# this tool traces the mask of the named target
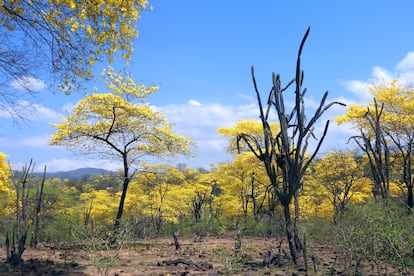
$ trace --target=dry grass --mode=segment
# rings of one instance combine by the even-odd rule
[[[1,264],[0,275],[105,275],[172,275],[294,275],[305,275],[304,266],[292,267],[287,257],[287,249],[285,243],[279,248],[280,241],[269,238],[243,238],[241,254],[234,255],[234,239],[230,237],[207,237],[197,241],[191,238],[180,238],[181,250],[175,250],[173,239],[162,238],[137,240],[130,243],[120,251],[89,251],[66,244],[42,244],[36,249],[27,249],[23,255],[25,262],[21,268],[11,268],[5,265],[5,250],[1,251],[0,258]],[[350,262],[346,263],[341,253],[328,246],[320,245],[308,245],[308,275],[353,275],[354,268]],[[362,275],[402,275],[395,269],[385,265],[367,263],[362,265]],[[272,256],[279,256],[278,263],[275,262],[268,267],[263,267],[263,257],[268,252],[272,252]]]

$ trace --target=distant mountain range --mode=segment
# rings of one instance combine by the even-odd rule
[[[118,172],[114,171],[104,170],[106,169],[92,168],[80,168],[80,169],[58,172],[46,172],[46,177],[49,178],[71,179],[73,179],[77,180],[84,179],[87,179],[94,175],[98,174],[103,175],[118,175]],[[36,174],[42,175],[42,173],[38,173]]]

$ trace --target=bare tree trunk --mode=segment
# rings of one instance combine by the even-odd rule
[[[412,185],[407,185],[407,206],[412,209],[413,207],[413,185],[411,184]],[[414,179],[413,180],[414,182]]]
[[[124,207],[127,191],[129,184],[129,178],[125,176],[123,184],[123,187],[120,201],[116,217],[113,229],[116,233],[119,229]]]
[[[292,223],[290,208],[289,203],[283,203],[284,216],[285,220],[286,233],[289,247],[290,253],[292,260],[292,261],[295,265],[297,264],[298,252],[296,248],[296,244],[295,240],[296,240],[294,227],[294,223]]]
[[[36,204],[35,215],[35,222],[34,235],[31,242],[31,246],[36,247],[38,243],[38,239],[40,220],[40,216],[42,201],[43,197],[43,193],[44,185],[46,177],[46,165],[44,168],[44,172],[42,177],[42,181],[41,182],[40,187],[38,187],[38,191],[36,199],[37,200]]]
[[[129,165],[128,161],[127,154],[123,154],[124,179],[123,182],[122,192],[118,209],[113,228],[115,234],[117,233],[120,227],[120,224],[123,212],[125,201],[130,180],[129,169]]]

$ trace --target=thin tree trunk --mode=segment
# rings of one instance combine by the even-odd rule
[[[407,199],[407,204],[409,208],[413,208],[413,185],[411,184],[412,185],[407,185],[407,194],[408,192]]]
[[[113,228],[114,232],[118,232],[120,226],[120,222],[122,217],[124,206],[125,201],[129,184],[130,181],[129,170],[127,155],[125,154],[123,155],[124,177],[122,192],[118,210]]]
[[[128,187],[129,183],[129,179],[130,178],[126,177],[124,179],[122,192],[120,201],[117,214],[116,217],[113,229],[114,231],[118,231],[120,226],[120,222],[122,217],[124,205],[126,197]]]
[[[37,246],[38,241],[38,237],[40,221],[41,203],[42,205],[43,193],[44,185],[46,177],[46,167],[45,165],[41,184],[40,185],[39,194],[38,192],[37,200],[35,216],[35,221],[34,236],[32,242],[32,246],[35,247]]]

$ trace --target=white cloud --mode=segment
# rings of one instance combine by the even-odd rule
[[[407,55],[396,65],[395,69],[399,71],[413,71],[414,69],[414,51],[407,53]]]
[[[377,84],[385,82],[391,82],[394,78],[393,74],[388,71],[384,68],[376,66],[372,70],[371,77],[367,80],[363,81],[359,80],[355,80],[345,81],[341,82],[345,87],[357,97],[357,101],[364,104],[372,101],[372,96],[369,87],[374,84]]]
[[[395,79],[399,81],[403,85],[412,85],[414,81],[414,52],[409,52],[395,67],[395,72],[392,72],[383,67],[377,66],[373,68],[371,73],[371,77],[366,80],[357,80],[341,81],[342,85],[351,92],[357,97],[357,102],[361,104],[366,104],[372,101],[372,96],[368,88],[370,85],[390,82]]]
[[[60,121],[63,115],[61,113],[57,112],[52,109],[40,104],[28,102],[30,101],[21,100],[16,102],[13,106],[6,110],[0,110],[0,118],[4,118],[21,117],[27,119],[31,121],[38,121],[55,122]]]
[[[208,168],[208,164],[213,163],[227,161],[229,157],[226,150],[228,139],[218,134],[216,130],[220,127],[229,127],[235,125],[238,120],[243,119],[259,119],[259,113],[257,104],[251,104],[235,106],[216,103],[203,104],[199,105],[194,103],[192,100],[185,104],[174,104],[163,106],[154,107],[154,109],[161,111],[165,116],[169,122],[175,124],[174,131],[178,133],[190,137],[197,145],[196,151],[199,156],[195,158],[189,163],[203,166]]]
[[[373,79],[372,79],[374,83],[383,82],[388,82],[392,81],[395,77],[394,74],[393,74],[384,68],[383,67],[375,66],[372,71],[372,75]]]
[[[199,102],[195,100],[190,99],[188,103],[189,105],[194,106],[200,106],[203,105]]]
[[[217,104],[219,103],[204,104],[200,106],[196,106],[192,105],[188,102],[187,104],[178,104],[156,107],[156,109],[162,111],[169,122],[175,123],[174,131],[183,135],[188,136],[198,144],[197,152],[199,156],[195,158],[197,164],[203,160],[210,160],[211,164],[230,160],[226,151],[228,139],[216,133],[219,127],[227,127],[234,126],[238,120],[245,119],[259,119],[259,112],[257,103],[236,106]],[[348,147],[346,143],[350,136],[355,134],[347,125],[337,126],[335,122],[331,122],[327,137],[323,144],[322,152],[332,149]],[[345,113],[345,107],[341,106],[335,105],[317,122],[315,133],[318,139],[321,136],[325,122]],[[305,104],[310,117],[319,104],[317,100],[305,99]],[[310,139],[309,151],[315,148],[317,141]],[[334,99],[342,102],[346,99]],[[271,120],[276,120],[274,114]]]
[[[356,101],[360,103],[366,103],[370,101],[371,101],[372,97],[368,87],[369,87],[369,83],[367,82],[355,80],[351,80],[349,81],[341,81],[340,83],[349,91],[354,95],[353,99],[354,98],[356,97]]]
[[[51,109],[42,105],[38,104],[32,104],[32,105],[35,110],[35,115],[39,120],[48,121],[54,121],[52,122],[60,121],[63,115],[64,114],[62,114]]]
[[[26,112],[25,117],[30,119],[32,120],[51,121],[56,121],[60,120],[63,115],[62,114],[51,109],[43,105],[34,103],[31,103],[27,101],[21,101],[20,104],[21,107],[24,108],[23,112]]]
[[[197,132],[197,130],[202,130],[206,129],[213,130],[215,132],[218,127],[234,125],[239,119],[247,119],[258,118],[258,109],[255,104],[243,105],[238,106],[224,105],[216,103],[197,105],[188,103],[186,104],[174,104],[155,108],[164,113],[169,122],[176,124],[176,127],[187,132]]]
[[[25,89],[35,91],[39,91],[44,89],[47,87],[45,82],[39,79],[38,79],[31,77],[25,76],[18,79],[16,79],[11,82],[11,86],[16,89]]]

